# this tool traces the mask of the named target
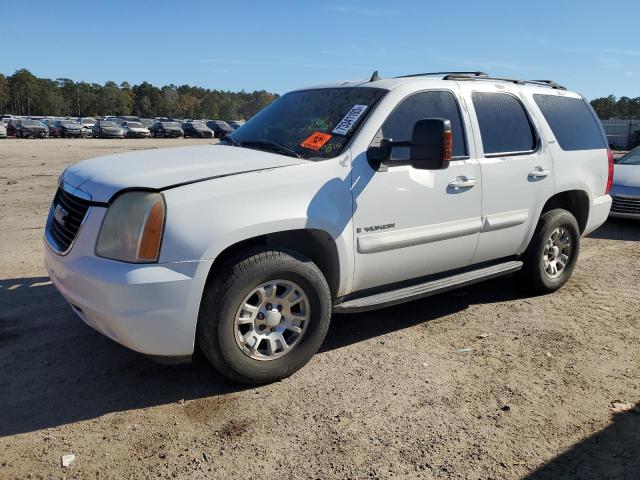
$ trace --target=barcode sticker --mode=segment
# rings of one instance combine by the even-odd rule
[[[351,109],[338,124],[331,133],[342,135],[346,135],[364,112],[369,107],[366,105],[354,105]]]

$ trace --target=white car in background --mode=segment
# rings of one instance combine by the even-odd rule
[[[640,219],[640,147],[637,147],[615,161],[613,183],[611,191],[611,195],[613,200],[610,215],[612,217]]]
[[[569,279],[577,261],[581,238],[605,222],[610,211],[613,159],[599,121],[585,98],[552,82],[499,79],[477,72],[458,72],[336,83],[290,92],[265,108],[219,144],[122,153],[80,162],[63,171],[45,228],[45,265],[51,280],[81,319],[103,334],[136,351],[177,361],[191,357],[197,345],[219,371],[237,382],[264,383],[287,377],[306,364],[322,344],[333,312],[355,312],[386,307],[514,272],[536,293],[553,293]]]
[[[96,123],[96,119],[92,117],[78,117],[77,120],[82,126],[82,131],[83,137],[93,137],[93,127]]]
[[[124,121],[119,125],[124,129],[126,137],[131,138],[147,138],[150,136],[150,132],[148,128],[143,125],[139,122],[129,121]]]
[[[3,122],[0,122],[0,138],[7,138],[7,130]]]

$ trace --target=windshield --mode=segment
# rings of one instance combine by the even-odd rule
[[[32,120],[22,120],[22,125],[25,126],[43,126],[43,125],[40,121]]]
[[[625,155],[621,157],[614,162],[617,164],[636,165],[640,165],[640,147],[631,151]]]
[[[351,87],[349,88],[334,88],[299,91],[286,94],[258,113],[233,133],[225,143],[235,144],[240,146],[283,153],[286,149],[290,154],[304,158],[333,158],[340,153],[378,101],[385,94],[386,90],[368,87]]]
[[[162,126],[165,128],[178,128],[179,126],[180,125],[176,122],[162,122]]]
[[[81,121],[82,124],[95,124],[96,120],[93,118],[83,118]]]
[[[127,125],[130,128],[141,128],[144,126],[140,123],[136,122],[128,122]]]
[[[115,122],[111,121],[103,121],[99,124],[103,127],[115,127],[117,126]]]

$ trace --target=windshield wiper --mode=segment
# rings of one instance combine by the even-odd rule
[[[238,146],[247,147],[267,147],[274,151],[287,154],[290,156],[294,156],[300,159],[303,157],[298,152],[286,146],[273,141],[264,139],[265,140],[246,141],[238,142]]]

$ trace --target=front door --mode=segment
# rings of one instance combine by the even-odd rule
[[[386,171],[375,171],[362,153],[353,159],[352,188],[354,200],[355,263],[354,290],[361,290],[432,274],[469,265],[475,251],[481,226],[481,178],[479,165],[469,150],[470,133],[454,93],[448,90],[428,90],[409,95],[394,108],[371,143],[379,142],[381,138],[391,138],[396,141],[410,141],[415,121],[426,118],[444,118],[451,121],[453,136],[453,158],[448,169],[441,170],[420,170],[406,164],[409,148],[394,148],[390,164]]]

